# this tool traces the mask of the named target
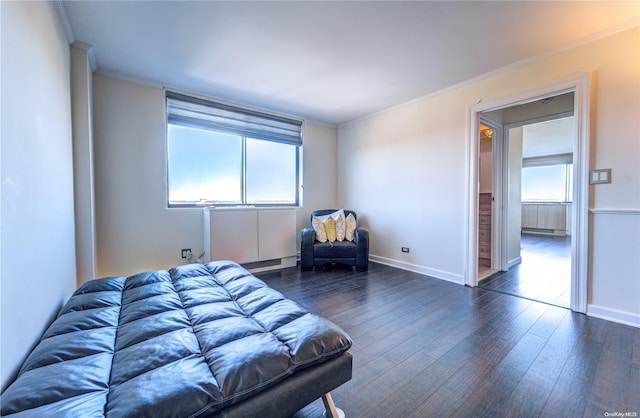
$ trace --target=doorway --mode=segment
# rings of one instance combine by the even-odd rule
[[[570,267],[571,273],[569,303],[571,309],[578,312],[586,312],[588,233],[588,206],[589,96],[590,74],[582,74],[560,82],[540,87],[521,93],[472,105],[469,109],[468,178],[468,220],[464,223],[468,238],[466,252],[465,284],[476,287],[479,281],[478,264],[479,209],[480,121],[482,116],[490,112],[508,109],[568,93],[573,93],[573,100],[575,135],[573,146],[573,174],[574,178],[573,197],[569,220],[572,232],[570,248],[571,256]],[[496,239],[492,246],[492,262],[502,270],[507,270],[510,258],[506,253],[509,236],[509,217],[518,211],[508,211],[509,173],[498,169],[493,172],[494,180],[493,212],[496,216],[497,231],[491,237]],[[508,147],[502,135],[502,146],[492,147],[499,152],[493,157],[503,159],[508,155]]]
[[[573,115],[573,91],[501,110],[482,114],[480,143],[479,253],[482,258],[483,221],[483,201],[489,200],[487,194],[493,197],[493,189],[500,189],[500,184],[483,184],[483,177],[491,177],[491,168],[483,167],[483,156],[492,150],[482,146],[484,121],[491,117],[506,122],[516,114],[516,118],[535,117],[530,120],[510,122],[504,130],[505,138],[495,138],[505,148],[502,160],[494,160],[493,171],[499,171],[500,165],[507,176],[506,196],[502,199],[506,206],[507,224],[506,240],[502,241],[506,251],[506,265],[492,262],[493,269],[487,271],[483,268],[481,257],[479,265],[479,286],[483,288],[565,307],[570,307],[571,273],[571,224],[570,219],[573,194],[573,152],[575,133],[575,119]],[[500,224],[496,224],[492,235],[501,235]]]
[[[482,280],[502,270],[501,258],[499,250],[500,240],[496,233],[501,214],[494,205],[496,193],[495,179],[500,177],[495,174],[503,168],[498,162],[502,159],[501,149],[503,130],[503,126],[483,114],[480,119],[479,136],[479,169],[478,220],[478,279]]]

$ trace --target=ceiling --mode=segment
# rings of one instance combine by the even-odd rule
[[[587,38],[640,24],[640,1],[417,1],[309,1],[259,2],[183,1],[63,1],[74,40],[92,45],[99,73],[176,88],[246,105],[264,108],[335,126],[343,124],[441,90],[524,60],[568,47]]]
[[[562,118],[523,126],[523,158],[553,155],[569,153],[573,153],[575,137],[575,119],[572,115],[571,117]]]

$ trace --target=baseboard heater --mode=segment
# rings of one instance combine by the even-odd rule
[[[567,232],[558,230],[551,229],[537,228],[523,227],[522,229],[522,233],[524,233],[546,235],[565,236]]]
[[[283,265],[282,258],[275,259],[262,261],[251,262],[247,263],[243,263],[242,266],[248,270],[252,270],[265,268],[270,267],[276,267],[280,268]]]
[[[204,208],[204,239],[205,261],[228,259],[238,262],[252,272],[296,266],[296,245],[297,233],[296,212],[295,208],[213,208]]]

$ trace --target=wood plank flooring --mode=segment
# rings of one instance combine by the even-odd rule
[[[571,271],[571,238],[539,235],[523,234],[521,241],[521,252],[522,262],[506,271],[497,273],[479,282],[479,287],[486,289],[527,298],[564,307],[570,307]]]
[[[470,288],[371,262],[369,272],[355,272],[350,269],[336,267],[301,273],[296,267],[255,274],[271,286],[312,311],[337,323],[352,337],[354,344],[350,351],[354,358],[352,380],[332,392],[335,402],[349,418],[366,417],[600,417],[616,412],[640,414],[640,329],[576,314],[567,309],[478,288]],[[322,417],[323,403],[318,400],[296,413],[295,418]]]

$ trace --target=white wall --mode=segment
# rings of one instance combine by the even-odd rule
[[[166,210],[164,186],[166,182],[165,165],[163,93],[162,89],[120,80],[94,74],[93,86],[95,195],[96,209],[97,275],[101,277],[111,275],[127,275],[148,269],[164,268],[181,263],[180,248],[191,248],[196,255],[203,250],[202,242],[197,238],[202,226],[201,217],[191,216],[184,210]]]
[[[462,106],[460,115],[447,110],[455,109],[459,100],[454,92],[436,100],[426,100],[356,123],[341,127],[338,132],[340,187],[339,199],[341,206],[352,208],[360,214],[362,222],[370,229],[370,253],[375,261],[393,262],[403,267],[462,283],[462,256],[465,244],[463,240],[465,212],[464,204],[466,108]],[[410,248],[410,253],[401,253],[402,246]]]
[[[164,91],[160,88],[95,74],[93,88],[96,219],[98,266],[98,276],[133,274],[145,270],[171,267],[185,262],[180,257],[180,248],[191,248],[195,258],[203,251],[203,217],[201,209],[166,209],[166,166],[165,147]],[[337,139],[336,129],[311,123],[305,123],[303,157],[304,207],[297,210],[297,228],[307,226],[309,213],[316,208],[333,207],[337,201],[337,165],[336,161]]]
[[[70,64],[69,47],[52,2],[1,2],[1,48],[2,52],[1,175],[2,192],[1,197],[1,292],[1,378],[3,388],[7,385],[34,344],[75,288],[76,276],[74,233],[74,211],[70,97]]]
[[[593,240],[591,251],[593,255],[590,267],[594,279],[590,285],[591,303],[588,308],[588,314],[633,325],[640,326],[637,313],[640,309],[640,214],[601,213],[592,215],[592,228],[593,236],[598,238]],[[620,277],[621,273],[627,277]],[[619,289],[624,286],[623,290]]]
[[[522,220],[521,197],[522,171],[523,137],[523,127],[513,128],[508,130],[509,167],[508,178],[508,209],[507,256],[507,260],[509,267],[521,261],[521,240]]]
[[[640,41],[640,28],[637,27],[442,93],[339,128],[338,136],[340,203],[362,212],[370,228],[372,256],[376,259],[462,283],[465,266],[464,252],[465,238],[464,232],[466,183],[467,123],[468,107],[480,101],[499,98],[565,79],[579,72],[592,71],[592,167],[613,169],[613,184],[591,187],[592,207],[636,210],[633,215],[617,215],[616,229],[606,229],[600,224],[607,221],[602,215],[593,215],[589,241],[593,251],[589,278],[590,288],[589,303],[630,313],[640,325],[640,281],[636,261],[619,260],[600,250],[596,242],[618,238],[622,230],[633,230],[636,234],[625,234],[623,240],[612,240],[620,247],[636,249],[640,247],[637,217],[640,213],[640,128],[640,55],[636,52]],[[400,246],[411,247],[411,254],[400,253]]]
[[[297,230],[299,235],[302,228],[310,227],[310,215],[313,210],[338,208],[338,181],[337,158],[337,129],[329,126],[305,122],[304,127],[303,168],[303,184],[304,188],[303,201],[303,206],[297,209]],[[297,243],[297,250],[300,251],[300,239]]]

